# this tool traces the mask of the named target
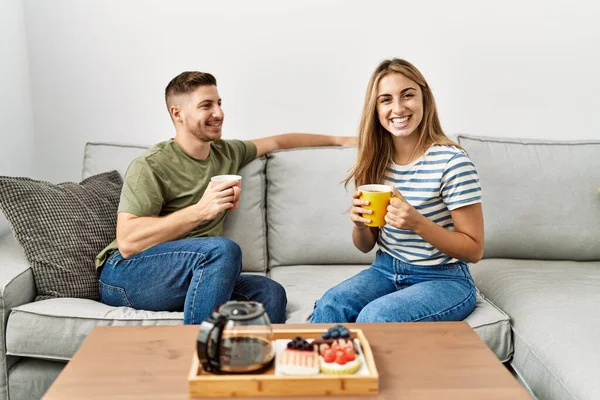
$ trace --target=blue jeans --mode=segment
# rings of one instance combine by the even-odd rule
[[[405,263],[380,250],[377,254],[376,259],[369,268],[331,288],[316,303],[311,319],[311,323],[335,323],[356,322],[360,323],[379,322],[443,321],[462,320],[473,311],[476,301],[476,288],[467,266],[464,262],[434,266],[418,266]]]
[[[184,324],[199,324],[210,315],[215,307],[229,300],[256,301],[263,304],[271,322],[276,323],[284,323],[287,300],[284,288],[278,283],[266,277],[257,275],[241,274],[242,266],[242,256],[240,247],[232,240],[222,237],[181,239],[157,245],[126,259],[116,250],[111,253],[105,262],[100,273],[100,296],[103,303],[113,306],[123,306],[152,311],[184,311]]]

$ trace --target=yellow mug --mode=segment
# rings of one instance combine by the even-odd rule
[[[384,226],[386,223],[384,218],[387,213],[387,207],[389,204],[392,197],[392,190],[391,186],[378,184],[359,185],[358,190],[361,192],[360,199],[369,201],[369,205],[361,207],[373,211],[373,214],[363,214],[364,218],[371,220],[371,223],[364,224],[373,227]]]

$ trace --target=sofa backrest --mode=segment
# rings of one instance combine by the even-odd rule
[[[515,139],[500,139],[463,135],[458,135],[458,141],[470,155],[479,173],[481,181],[485,231],[485,258],[561,259],[576,260],[600,260],[600,141],[585,141],[567,142]]]
[[[224,235],[236,241],[242,249],[243,255],[243,270],[247,272],[265,272],[267,268],[267,237],[265,219],[265,158],[261,158],[250,163],[239,172],[242,177],[242,187],[243,193],[237,210],[229,213],[224,223]],[[130,162],[146,150],[148,146],[140,146],[103,143],[86,143],[85,150],[82,177],[84,179],[95,174],[112,170],[118,170],[123,177]]]
[[[347,191],[341,182],[346,176],[356,160],[357,148],[322,147],[290,150],[270,153],[267,163],[267,216],[269,263],[270,267],[305,264],[369,264],[375,259],[374,251],[365,254],[356,249],[352,242],[352,223],[348,214],[352,201],[353,184],[349,185]]]

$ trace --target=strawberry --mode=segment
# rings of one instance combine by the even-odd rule
[[[356,359],[356,355],[353,349],[351,348],[345,348],[344,351],[345,359],[346,357],[347,361],[353,361]]]
[[[336,360],[336,356],[335,352],[330,349],[326,349],[323,353],[323,355],[322,355],[325,362],[330,363],[334,362]]]
[[[349,360],[347,360],[343,351],[337,351],[336,353],[335,362],[340,365],[344,365]]]

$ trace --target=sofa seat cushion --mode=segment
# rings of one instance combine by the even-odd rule
[[[513,368],[528,384],[535,395],[541,399],[579,400],[600,398],[600,381],[596,378],[600,369],[600,355],[598,351],[600,339],[600,319],[598,313],[600,302],[600,261],[583,262],[500,259],[486,259],[471,267],[471,271],[478,286],[483,293],[510,316],[512,323],[514,347]]]
[[[298,265],[273,268],[270,272],[270,277],[279,282],[286,288],[288,299],[288,323],[305,323],[312,311],[315,302],[332,286],[356,274],[369,266],[361,265]],[[474,310],[465,320],[503,363],[509,359],[513,351],[510,327],[510,322],[507,315],[482,296],[478,295],[476,306]]]
[[[51,360],[70,360],[73,355],[93,328],[97,326],[159,325],[175,325],[183,323],[183,312],[156,312],[137,310],[125,307],[112,307],[89,299],[59,298],[30,303],[14,308],[9,316],[6,333],[6,342],[7,354]]]

